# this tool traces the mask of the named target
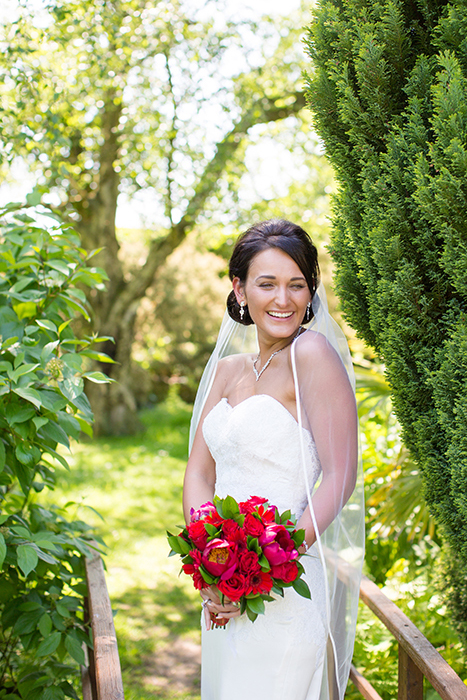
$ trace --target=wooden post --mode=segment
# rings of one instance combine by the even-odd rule
[[[401,644],[398,645],[399,652],[398,675],[398,700],[423,700],[423,673],[418,667]]]
[[[87,558],[85,563],[88,588],[89,613],[93,635],[94,648],[93,653],[95,668],[95,677],[97,693],[97,700],[124,700],[124,695],[117,643],[110,602],[107,590],[102,559],[96,551],[91,558]]]

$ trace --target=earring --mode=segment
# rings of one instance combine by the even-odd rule
[[[310,320],[311,316],[311,302],[308,302],[306,310],[306,322],[308,322]]]
[[[240,320],[244,321],[243,320],[245,311],[244,310],[245,303],[243,300],[240,304],[240,310],[239,314],[240,316]]]

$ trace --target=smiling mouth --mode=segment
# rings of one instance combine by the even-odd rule
[[[293,312],[287,312],[283,313],[279,312],[271,312],[271,311],[267,314],[275,318],[288,318],[292,316],[293,314]]]

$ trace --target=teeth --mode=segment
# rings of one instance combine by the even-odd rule
[[[281,318],[286,318],[291,316],[293,312],[282,313],[276,312],[268,312],[270,316]]]

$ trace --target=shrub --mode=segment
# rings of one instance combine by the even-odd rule
[[[80,246],[79,239],[72,229],[45,214],[34,220],[20,205],[11,205],[0,211],[0,618],[0,698],[36,700],[59,700],[67,696],[77,698],[73,685],[79,663],[84,663],[83,642],[90,644],[89,632],[83,617],[83,597],[86,592],[83,557],[87,553],[89,540],[97,537],[84,522],[69,519],[65,509],[41,506],[40,495],[44,488],[53,489],[56,480],[69,466],[58,446],[69,447],[70,438],[78,439],[81,429],[90,434],[92,414],[83,389],[84,377],[96,382],[107,381],[100,373],[86,371],[87,363],[94,359],[106,360],[92,349],[95,337],[76,338],[71,323],[76,314],[87,315],[83,285],[91,288],[102,287],[106,273],[88,266],[89,256]]]
[[[309,96],[317,130],[323,139],[339,183],[333,223],[332,250],[337,268],[337,288],[345,315],[361,337],[374,346],[385,363],[396,412],[403,429],[403,439],[421,468],[426,499],[451,548],[449,568],[453,593],[451,600],[459,628],[467,644],[467,380],[467,252],[465,223],[467,219],[467,60],[465,44],[467,14],[464,2],[397,0],[322,0],[308,35],[308,49],[314,65],[309,77]]]

